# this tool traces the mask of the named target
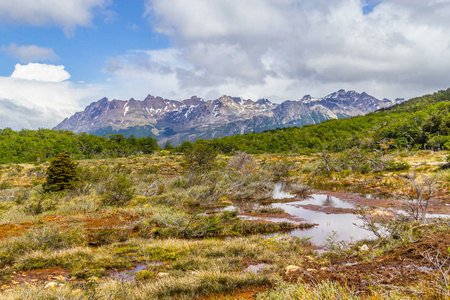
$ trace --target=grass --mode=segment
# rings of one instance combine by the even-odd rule
[[[15,287],[0,293],[0,299],[191,299],[226,294],[243,288],[262,287],[270,290],[259,295],[257,299],[320,299],[338,299],[351,299],[361,295],[350,287],[327,280],[317,283],[291,282],[283,275],[287,265],[301,266],[302,270],[327,268],[336,261],[372,261],[413,242],[423,236],[447,229],[448,225],[437,224],[423,229],[406,241],[390,239],[369,242],[370,252],[363,255],[358,249],[358,245],[350,245],[342,254],[317,256],[308,240],[285,235],[268,237],[268,233],[276,234],[311,225],[260,221],[245,221],[237,217],[237,213],[219,210],[225,205],[235,205],[257,215],[284,214],[282,209],[259,206],[270,198],[275,180],[281,176],[294,192],[301,194],[309,191],[309,185],[316,185],[321,182],[339,188],[357,189],[363,187],[365,191],[393,193],[402,188],[391,172],[357,175],[337,172],[326,175],[314,175],[318,155],[277,157],[266,155],[254,156],[252,162],[241,169],[225,167],[232,158],[223,156],[219,157],[219,168],[207,173],[185,174],[180,164],[182,160],[179,155],[153,155],[141,157],[79,161],[81,180],[75,190],[47,195],[40,209],[36,209],[41,184],[44,180],[46,165],[18,165],[2,166],[0,176],[0,284]],[[44,290],[45,280],[21,287],[12,284],[18,271],[28,274],[50,267],[61,267],[68,275],[62,285]],[[423,169],[430,174],[437,174],[445,185],[450,177],[450,170],[438,170],[438,166],[421,163],[440,161],[442,154],[401,156],[412,165],[412,170]],[[138,274],[137,280],[125,281],[111,275],[137,266],[146,266],[145,270]],[[119,174],[133,193],[124,195],[116,190],[108,194],[109,184]],[[271,267],[257,273],[247,271],[248,266],[263,263]],[[385,290],[379,286],[378,294],[365,294],[368,299],[383,299]],[[120,202],[113,201],[117,194],[123,198]],[[113,202],[105,201],[105,194]],[[277,162],[284,164],[275,169]]]
[[[313,285],[303,284],[305,283],[287,284],[283,282],[279,282],[276,287],[268,292],[258,295],[257,300],[292,300],[296,299],[309,300],[325,300],[344,299],[353,300],[360,299],[352,291],[333,282],[325,282]]]

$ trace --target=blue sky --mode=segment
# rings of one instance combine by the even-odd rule
[[[50,62],[56,64],[64,64],[72,76],[71,79],[75,81],[94,82],[105,80],[106,76],[101,70],[105,66],[105,62],[108,57],[119,55],[130,49],[159,49],[169,47],[169,40],[166,36],[152,32],[152,28],[148,19],[144,17],[144,2],[140,0],[134,0],[112,2],[105,11],[94,9],[92,24],[85,27],[77,27],[71,35],[67,36],[60,27],[49,25],[43,27],[9,24],[0,25],[0,40],[3,47],[11,44],[22,45],[35,45],[53,49],[59,58]],[[0,68],[0,76],[8,76],[13,72],[15,63],[25,63],[3,51],[0,55],[0,65],[4,67]],[[49,62],[43,58],[41,62]]]
[[[254,99],[267,98],[275,102],[300,99],[306,94],[321,97],[340,89],[364,91],[378,98],[408,98],[448,88],[450,84],[450,0],[409,1],[405,0],[107,0],[0,0],[0,127],[25,128],[51,127],[93,102],[105,96],[111,99],[144,99],[147,94],[180,100],[196,95],[208,99],[214,99],[224,94]]]
[[[375,7],[381,3],[381,0],[361,0],[363,5],[363,14],[367,15],[371,13],[375,8]]]

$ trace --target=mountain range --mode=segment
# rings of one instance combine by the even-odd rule
[[[208,139],[252,132],[260,132],[271,129],[319,123],[329,119],[344,118],[361,115],[402,102],[403,99],[390,100],[386,99],[381,100],[362,92],[340,90],[321,98],[314,98],[308,95],[297,101],[288,100],[281,103],[274,103],[266,99],[260,99],[256,101],[228,96],[223,96],[215,100],[205,100],[195,96],[181,101],[171,100],[149,95],[143,100],[110,100],[104,98],[87,106],[84,111],[76,113],[63,121],[53,129],[68,130],[78,133],[82,132],[91,133],[96,135],[121,134],[128,136],[133,134],[137,137],[151,136],[158,139],[159,143],[163,144],[168,141],[175,145],[185,140]]]

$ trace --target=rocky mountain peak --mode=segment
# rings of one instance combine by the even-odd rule
[[[205,100],[196,96],[180,101],[166,99],[149,95],[143,100],[115,100],[109,101],[106,97],[90,104],[83,112],[79,112],[61,122],[55,129],[61,129],[105,135],[105,134],[122,133],[126,135],[133,134],[138,137],[150,135],[159,139],[162,144],[169,140],[175,145],[184,140],[194,140],[198,138],[211,138],[250,132],[258,132],[279,127],[298,126],[318,123],[331,118],[341,118],[364,114],[397,103],[391,101],[379,100],[364,92],[360,94],[354,91],[346,91],[342,89],[322,98],[315,98],[307,94],[299,101],[288,100],[280,104],[271,102],[267,99],[260,99],[256,101],[224,95],[215,100]]]

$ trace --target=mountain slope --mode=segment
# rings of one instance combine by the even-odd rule
[[[363,115],[374,110],[391,106],[400,101],[379,100],[365,93],[360,94],[354,91],[341,90],[325,97],[316,99],[308,95],[297,101],[288,100],[280,104],[273,103],[266,99],[255,101],[227,96],[223,96],[218,99],[206,101],[195,96],[182,101],[169,100],[149,95],[142,101],[131,99],[127,101],[102,99],[89,105],[83,112],[79,112],[61,122],[55,129],[59,129],[103,135],[118,133],[140,137],[149,135],[159,139],[162,144],[167,140],[177,144],[184,140],[208,139],[252,132],[260,132],[281,127],[302,126],[309,124],[316,124],[330,119],[343,118],[359,115]]]
[[[387,147],[394,149],[428,149],[435,150],[450,149],[450,89],[432,94],[414,98],[408,101],[361,116],[336,120],[329,120],[313,126],[283,128],[259,133],[254,133],[210,140],[206,142],[212,145],[218,150],[224,152],[231,152],[237,150],[253,153],[282,152],[301,152],[340,151],[355,147],[360,149],[375,150],[381,150]]]

